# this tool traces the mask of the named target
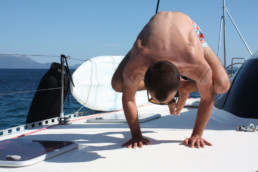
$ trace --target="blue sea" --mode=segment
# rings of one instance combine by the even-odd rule
[[[41,79],[48,70],[49,69],[0,69],[0,130],[20,125],[25,124],[27,115],[36,90]],[[69,103],[67,94],[64,106],[64,114],[70,114],[77,111],[81,106],[73,97],[69,92]],[[94,113],[95,112],[84,107],[81,111],[85,112],[86,111],[90,113]],[[75,70],[71,70],[71,74],[72,72]],[[29,92],[23,92],[27,90]]]

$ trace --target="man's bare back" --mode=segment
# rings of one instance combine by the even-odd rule
[[[166,60],[172,62],[178,69],[179,73],[192,79],[197,81],[197,82],[201,80],[206,71],[210,68],[203,56],[203,50],[200,42],[193,28],[192,20],[186,15],[180,12],[161,12],[150,20],[150,21],[144,28],[139,35],[133,47],[131,52],[130,59],[123,70],[129,75],[131,79],[135,81],[136,83],[143,79],[145,73],[148,67],[152,64],[158,61],[162,60]]]

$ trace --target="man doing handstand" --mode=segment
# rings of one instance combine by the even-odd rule
[[[163,104],[167,104],[172,115],[176,114],[179,115],[190,93],[198,90],[200,94],[201,98],[192,135],[184,140],[185,145],[197,148],[212,144],[201,137],[212,112],[214,101],[214,94],[219,94],[227,92],[230,86],[229,78],[225,70],[220,61],[204,40],[204,37],[198,25],[188,16],[180,12],[160,12],[151,19],[139,34],[132,48],[119,65],[112,79],[112,86],[115,91],[123,93],[122,100],[124,112],[131,131],[132,139],[125,143],[124,146],[131,147],[141,147],[145,144],[149,144],[149,140],[143,137],[140,128],[138,117],[137,107],[135,101],[135,97],[136,91],[147,89],[151,102]],[[179,100],[175,103],[174,98],[179,91]],[[183,80],[180,75],[185,76],[191,80]]]

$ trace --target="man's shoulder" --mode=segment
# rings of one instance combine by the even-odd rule
[[[146,64],[150,61],[149,56],[144,53],[145,50],[143,50],[144,48],[139,49],[134,47],[133,48],[131,52],[130,57],[130,58],[126,64],[123,71],[123,75],[125,79],[128,79],[135,82],[138,82],[143,79],[146,71],[148,67],[148,64]]]
[[[125,83],[126,81],[126,83],[134,85],[135,83],[136,85],[142,80],[143,80],[145,72],[142,70],[137,66],[126,66],[123,71],[123,78]]]

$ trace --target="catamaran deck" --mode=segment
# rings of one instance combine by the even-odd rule
[[[39,172],[52,171],[58,172],[85,171],[113,171],[124,171],[198,171],[238,171],[253,172],[258,171],[257,155],[258,151],[258,132],[244,132],[236,131],[237,126],[242,125],[247,125],[251,122],[257,125],[258,119],[241,119],[215,108],[204,133],[204,138],[214,145],[203,148],[191,148],[184,145],[183,140],[191,135],[192,130],[196,116],[197,108],[184,108],[180,116],[170,116],[168,106],[148,105],[138,108],[139,114],[161,114],[161,118],[155,119],[141,124],[143,135],[151,141],[151,145],[145,146],[143,148],[129,149],[120,146],[131,138],[129,129],[126,123],[88,123],[86,118],[96,118],[96,115],[91,117],[86,117],[74,118],[72,123],[67,125],[58,125],[44,129],[22,137],[17,139],[26,139],[74,141],[78,143],[78,148],[60,155],[30,166],[18,168],[0,168],[0,172],[9,171],[35,171]],[[98,114],[97,116],[106,117],[123,113],[121,110],[120,112]],[[1,140],[20,135],[20,133],[9,136],[1,136]],[[22,132],[22,134],[30,132],[30,130]]]

